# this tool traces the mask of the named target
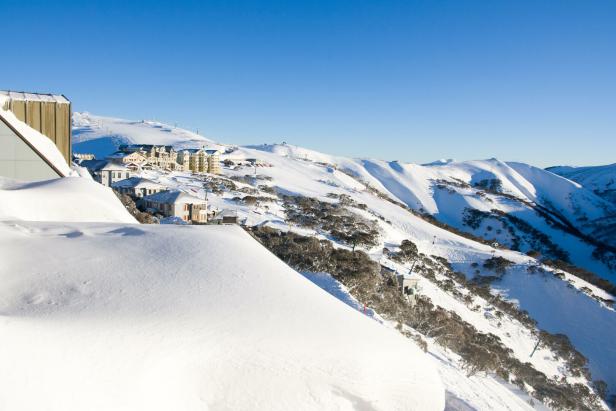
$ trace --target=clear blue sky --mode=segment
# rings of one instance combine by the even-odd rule
[[[441,158],[470,159],[494,157],[545,166],[557,164],[596,164],[616,162],[616,0],[410,1],[238,1],[152,2],[108,1],[28,1],[0,0],[0,23],[4,34],[0,56],[0,89],[64,92],[73,101],[75,110],[133,119],[154,118],[198,130],[220,141],[241,144],[284,141],[335,154],[426,162]]]

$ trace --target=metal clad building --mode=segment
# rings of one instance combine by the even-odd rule
[[[3,109],[11,111],[20,120],[51,139],[55,144],[69,165],[71,161],[71,103],[65,96],[61,95],[31,93],[10,91],[0,91],[0,96],[5,99]]]

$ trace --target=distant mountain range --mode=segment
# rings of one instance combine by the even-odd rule
[[[583,167],[557,166],[547,168],[548,171],[560,175],[578,183],[588,189],[592,190],[598,195],[602,197],[616,205],[616,163],[610,165]]]

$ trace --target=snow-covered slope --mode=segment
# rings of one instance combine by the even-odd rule
[[[610,244],[610,234],[615,228],[616,207],[575,183],[544,170],[520,163],[505,163],[495,159],[479,161],[455,162],[451,161],[422,165],[367,159],[351,159],[323,154],[290,145],[263,145],[246,148],[250,153],[234,153],[238,156],[263,157],[267,161],[276,162],[276,157],[328,164],[333,168],[331,174],[348,182],[349,178],[339,176],[344,173],[349,174],[377,189],[391,198],[402,203],[415,210],[432,215],[438,220],[458,229],[489,240],[495,241],[523,252],[535,250],[553,259],[568,257],[573,263],[608,279],[616,275],[616,269],[593,257],[596,246],[583,239],[579,235],[598,238]],[[494,214],[494,210],[517,218],[530,225],[536,231],[529,233],[527,227],[519,227]],[[476,210],[484,214],[481,224],[475,227],[469,225],[466,216],[469,210]],[[319,182],[311,181],[306,186],[296,184],[305,195],[313,195],[323,188],[308,189]],[[291,177],[279,175],[276,181],[287,181]],[[543,235],[550,239],[551,244],[542,244]],[[287,162],[281,167],[295,167],[294,162]]]
[[[113,222],[136,223],[135,219],[131,216],[119,201],[111,189],[100,185],[90,178],[78,177],[71,177],[45,181],[24,183],[6,179],[0,177],[0,220],[65,221]]]
[[[55,224],[18,221],[0,224],[0,247],[2,254],[0,301],[2,348],[0,355],[2,365],[0,401],[2,408],[14,410],[47,409],[129,409],[219,409],[252,410],[324,409],[437,410],[444,407],[444,392],[438,377],[425,355],[401,336],[337,301],[285,265],[239,228],[227,226],[207,227],[145,226],[114,224]]]
[[[437,371],[428,356],[403,336],[338,301],[283,263],[242,230],[233,226],[190,226],[138,225],[111,191],[85,176],[30,183],[0,180],[0,334],[3,344],[0,353],[0,409],[15,410],[201,410],[205,409],[262,410],[316,409],[443,410],[446,394]]]
[[[468,162],[443,161],[424,166],[375,160],[338,157],[284,144],[240,148],[222,157],[239,164],[244,159],[258,159],[262,165],[255,168],[241,165],[225,168],[223,177],[204,177],[181,173],[145,172],[145,177],[200,195],[205,181],[215,190],[208,197],[212,207],[236,209],[247,225],[265,225],[331,241],[329,233],[289,223],[280,195],[292,194],[315,198],[324,202],[333,202],[331,195],[347,195],[358,204],[365,204],[367,208],[353,211],[365,218],[378,221],[379,245],[365,250],[374,261],[389,262],[382,248],[396,249],[403,239],[411,239],[423,254],[443,257],[470,279],[485,260],[495,255],[513,262],[506,275],[492,284],[494,289],[529,312],[543,330],[568,335],[575,347],[589,358],[593,378],[606,380],[612,392],[616,386],[616,373],[611,365],[616,357],[611,341],[616,337],[616,317],[612,308],[600,300],[613,298],[608,293],[568,273],[556,273],[550,269],[539,274],[531,269],[541,265],[537,260],[515,251],[499,250],[439,227],[401,207],[397,202],[432,215],[442,222],[485,238],[496,234],[500,243],[510,246],[513,242],[506,229],[497,235],[496,221],[485,221],[476,229],[465,225],[464,211],[469,208],[488,213],[495,209],[525,221],[570,253],[571,260],[609,278],[613,274],[602,263],[592,259],[593,247],[578,237],[555,227],[537,212],[538,205],[546,209],[553,221],[566,220],[581,230],[589,230],[588,222],[602,217],[611,206],[591,192],[563,178],[525,165],[491,160]],[[586,383],[567,371],[560,357],[546,347],[540,347],[534,356],[529,356],[537,342],[536,332],[509,318],[498,321],[490,320],[491,303],[478,298],[470,307],[437,287],[432,281],[421,279],[422,293],[439,306],[456,313],[478,330],[496,335],[520,362],[530,362],[535,369],[556,380],[564,379],[571,383]],[[531,408],[514,389],[492,375],[467,377],[454,354],[431,345],[430,352],[449,394],[477,409],[518,409]],[[520,251],[525,252],[535,245],[516,229],[513,233],[521,238]],[[259,196],[253,205],[237,200],[247,194]],[[499,186],[491,186],[496,179]]]
[[[616,164],[601,166],[580,167],[558,166],[546,169],[551,172],[567,178],[578,183],[588,189],[603,197],[614,204],[616,204]]]
[[[95,154],[97,158],[103,158],[115,151],[120,144],[141,144],[172,145],[178,148],[198,148],[203,146],[218,147],[211,140],[199,134],[186,130],[155,121],[134,121],[93,115],[89,113],[83,113],[75,112],[73,116],[73,151],[77,153],[90,153]]]
[[[481,263],[492,256],[493,248],[435,226],[393,203],[373,194],[361,181],[368,182],[389,196],[397,188],[420,193],[415,197],[429,196],[429,190],[422,191],[422,185],[431,179],[422,174],[432,170],[417,166],[407,166],[418,171],[408,173],[409,182],[393,181],[384,174],[379,174],[373,165],[381,162],[336,157],[303,149],[297,151],[292,147],[268,146],[254,148],[241,148],[228,155],[229,159],[256,158],[267,166],[256,167],[257,179],[255,185],[251,186],[238,184],[238,190],[226,193],[221,197],[210,194],[211,205],[221,208],[234,208],[247,225],[267,225],[283,230],[291,230],[302,234],[328,239],[327,235],[304,228],[290,225],[285,219],[285,211],[275,202],[247,206],[233,201],[233,197],[244,195],[240,190],[264,183],[276,188],[277,192],[317,198],[322,201],[331,201],[327,193],[350,195],[356,202],[366,204],[375,215],[366,214],[367,218],[382,217],[379,227],[381,245],[368,251],[375,260],[382,259],[382,246],[391,247],[405,239],[412,239],[423,253],[441,256],[450,261],[455,269],[473,277],[473,263]],[[611,364],[616,357],[610,341],[616,338],[616,317],[614,311],[579,291],[584,286],[603,298],[610,299],[610,295],[585,282],[566,274],[566,279],[572,281],[576,287],[551,275],[534,275],[528,272],[529,267],[537,264],[536,260],[516,252],[501,250],[496,254],[514,262],[514,266],[503,280],[494,284],[498,290],[526,310],[539,321],[539,326],[553,333],[563,333],[569,336],[576,347],[589,358],[594,378],[603,379],[612,386],[616,386],[616,375]],[[447,303],[452,297],[444,298],[427,285],[423,289],[432,300],[456,312],[480,329],[500,335],[523,361],[530,361],[540,369],[555,369],[554,364],[543,364],[544,360],[552,355],[528,357],[537,339],[518,330],[513,334],[459,305]],[[455,385],[446,387],[479,409],[490,409],[488,397],[497,396],[486,387],[494,387],[494,380],[486,381],[480,385],[486,391],[485,396],[474,397],[459,387],[465,383],[463,373],[455,378],[449,373],[448,380]],[[179,173],[164,176],[150,171],[146,177],[190,191],[200,191],[203,183],[201,178]],[[251,168],[224,169],[226,176],[234,178],[253,177],[255,170]],[[446,206],[447,202],[443,199],[439,205]],[[449,365],[440,371],[446,373]],[[391,190],[385,189],[384,184],[388,184]],[[374,178],[373,173],[382,179]]]

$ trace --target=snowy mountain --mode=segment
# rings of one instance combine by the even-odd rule
[[[575,183],[538,168],[518,163],[505,163],[495,159],[480,161],[455,162],[451,161],[422,165],[367,159],[351,159],[329,156],[293,146],[269,145],[249,147],[250,149],[295,159],[326,163],[375,188],[388,197],[454,228],[525,253],[534,251],[556,260],[566,260],[609,280],[616,274],[616,264],[613,255],[616,245],[616,236],[609,235],[616,229],[616,207]],[[603,250],[604,245],[610,246],[613,252],[604,251],[605,258],[597,254],[597,249]]]
[[[616,316],[612,306],[614,287],[596,276],[613,280],[614,268],[596,256],[599,244],[589,239],[600,224],[611,216],[615,207],[593,193],[566,179],[528,165],[491,160],[466,162],[448,160],[422,165],[335,156],[285,144],[240,147],[227,146],[226,163],[222,176],[196,176],[185,173],[143,172],[144,177],[172,187],[202,195],[206,186],[212,208],[234,209],[259,240],[311,280],[362,313],[367,306],[382,324],[424,340],[448,392],[448,404],[460,403],[475,409],[528,409],[540,407],[537,398],[556,408],[580,408],[580,404],[569,405],[559,402],[562,398],[583,398],[582,387],[594,387],[590,380],[605,380],[610,391],[616,392],[616,374],[611,366],[616,357],[612,342],[616,336]],[[408,316],[395,310],[406,310],[387,295],[387,274],[363,284],[334,271],[321,277],[298,255],[284,255],[288,247],[276,248],[276,241],[301,244],[311,238],[340,250],[356,249],[347,227],[364,227],[369,238],[357,248],[386,270],[419,274],[420,294],[437,311],[442,310],[478,342],[487,335],[497,349],[511,350],[505,357],[510,366],[490,364],[485,375],[468,371],[474,360],[436,326],[428,329],[417,323],[417,310]],[[399,260],[403,240],[410,240],[418,248],[415,260]],[[145,131],[126,128],[122,139],[150,143]],[[546,265],[544,261],[562,259],[596,273],[594,278],[570,265]],[[572,348],[586,357],[591,376],[583,376],[575,364],[583,363]],[[257,166],[248,166],[247,159],[257,159]],[[370,284],[377,286],[371,292],[361,288]],[[324,262],[320,269],[336,270]],[[499,373],[508,367],[513,376]],[[427,324],[438,323],[435,316]],[[274,230],[275,235],[258,227]],[[589,409],[602,408],[596,404]]]
[[[77,153],[85,152],[95,154],[98,158],[102,158],[115,152],[120,144],[139,144],[172,145],[178,148],[198,148],[203,146],[216,147],[215,143],[205,137],[193,132],[154,121],[133,121],[93,115],[89,113],[83,113],[75,112],[73,116],[73,150]]]
[[[66,179],[29,184],[4,181],[0,189],[0,248],[3,262],[0,266],[0,333],[3,337],[0,403],[2,408],[14,410],[203,409],[272,410],[370,407],[378,410],[444,409],[444,388],[430,359],[406,338],[336,300],[284,264],[238,227],[138,226],[109,189],[81,176]]]
[[[559,166],[547,168],[547,170],[576,182],[616,205],[616,164],[602,166],[580,167]]]

